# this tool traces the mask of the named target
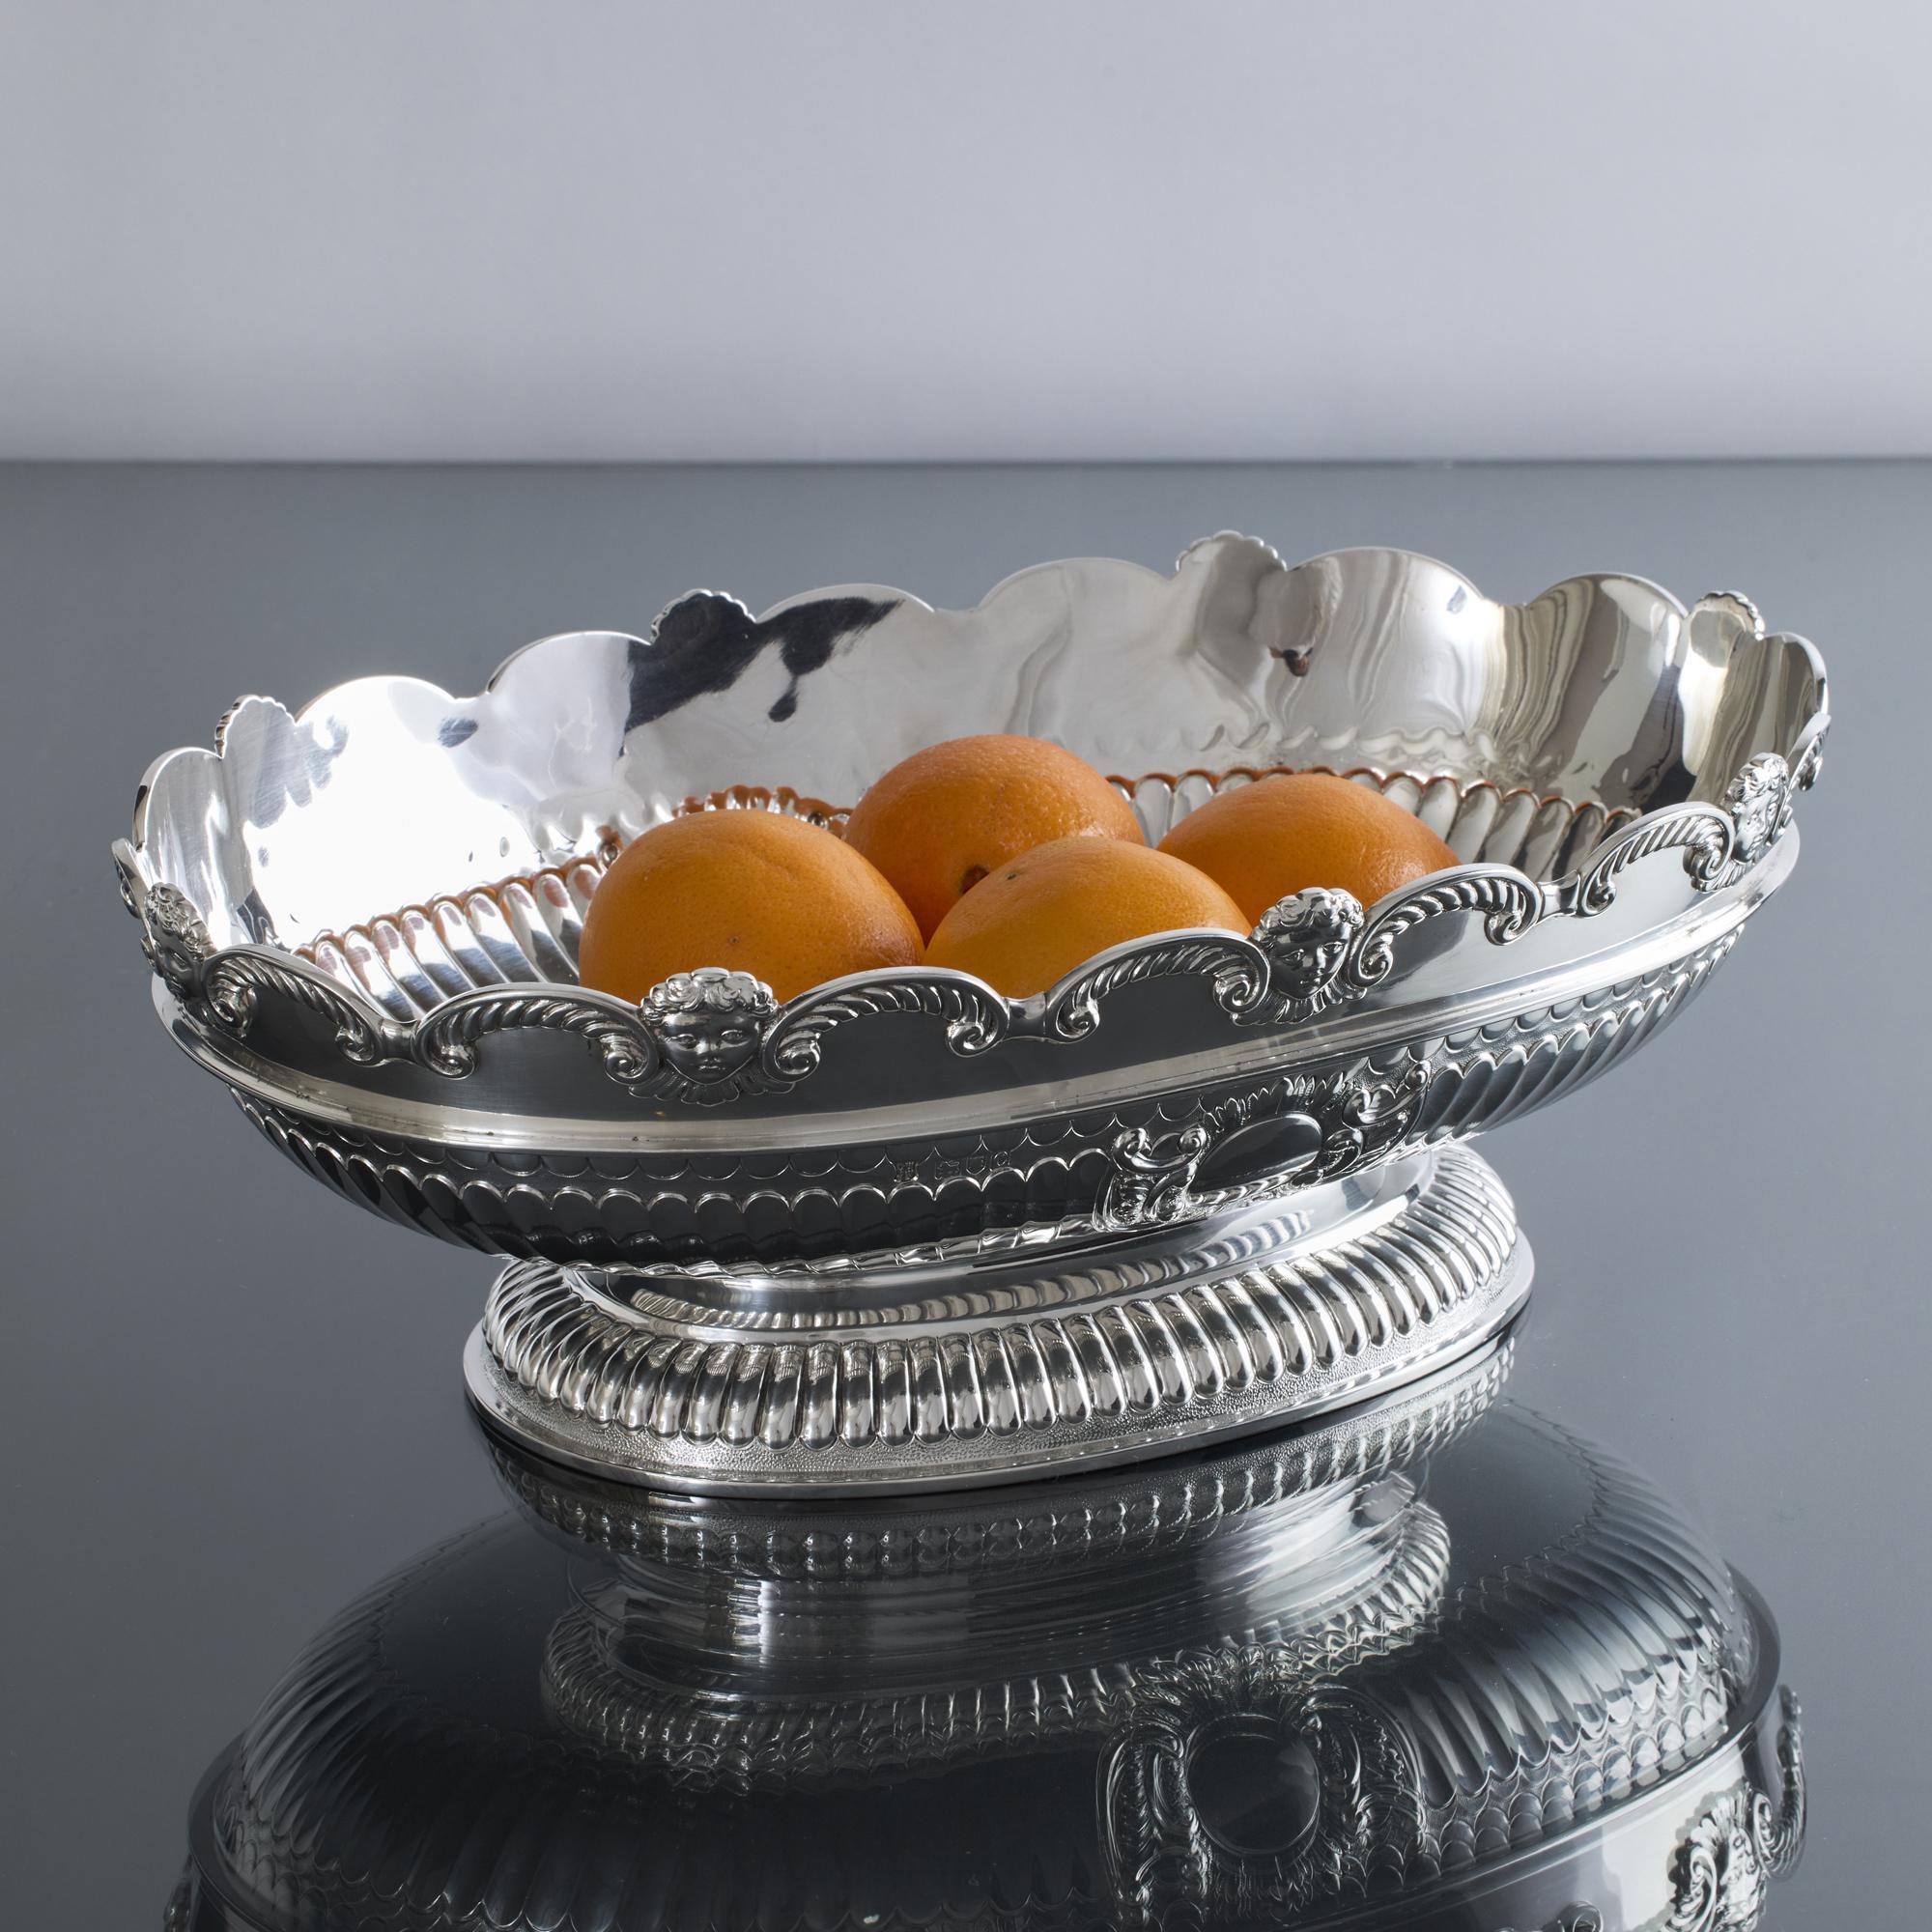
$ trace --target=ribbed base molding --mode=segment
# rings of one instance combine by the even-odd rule
[[[1020,1249],[968,1268],[907,1258],[840,1274],[686,1274],[516,1262],[500,1275],[465,1356],[470,1396],[495,1425],[538,1453],[639,1482],[705,1492],[818,1494],[1004,1481],[1188,1446],[1334,1407],[1412,1379],[1495,1334],[1526,1296],[1532,1266],[1509,1197],[1484,1159],[1452,1147],[1229,1216],[1075,1251]]]

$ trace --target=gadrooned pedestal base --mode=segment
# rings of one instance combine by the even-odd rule
[[[1027,1242],[968,1262],[919,1259],[794,1273],[581,1268],[531,1260],[505,1268],[465,1353],[469,1394],[492,1424],[539,1454],[640,1483],[724,1493],[834,1494],[1006,1481],[1185,1447],[1322,1411],[1399,1385],[1479,1345],[1510,1321],[1528,1292],[1532,1263],[1507,1193],[1486,1162],[1466,1148],[1447,1148],[1212,1219],[1069,1249]]]

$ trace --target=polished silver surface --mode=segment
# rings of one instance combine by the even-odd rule
[[[1508,1196],[1477,1153],[1453,1148],[1170,1232],[970,1266],[911,1264],[808,1278],[573,1268],[540,1261],[514,1264],[497,1282],[465,1360],[471,1399],[498,1425],[542,1453],[649,1483],[721,1491],[830,1493],[856,1487],[921,1488],[1045,1473],[1252,1431],[1284,1414],[1316,1413],[1409,1381],[1499,1332],[1527,1295],[1532,1266]]]
[[[812,593],[754,617],[733,600],[696,592],[668,606],[647,640],[599,631],[549,639],[514,656],[474,699],[395,676],[342,685],[297,713],[247,697],[223,718],[213,752],[174,752],[151,769],[117,863],[168,1027],[273,1143],[338,1192],[401,1223],[488,1251],[554,1263],[578,1342],[654,1358],[663,1333],[615,1337],[577,1269],[629,1265],[786,1284],[826,1303],[831,1277],[978,1264],[1190,1226],[1208,1242],[1224,1217],[1413,1156],[1542,1106],[1614,1064],[1683,1009],[1796,861],[1795,803],[1818,776],[1829,714],[1818,655],[1727,593],[1688,608],[1634,578],[1577,578],[1520,607],[1493,604],[1442,565],[1400,551],[1342,551],[1293,568],[1254,539],[1221,535],[1191,547],[1171,577],[1108,560],[1046,564],[1007,581],[972,611],[946,612],[875,585]],[[1214,791],[1275,768],[1323,766],[1376,786],[1443,833],[1463,863],[1369,906],[1322,889],[1283,900],[1249,934],[1167,933],[1104,952],[1039,996],[1010,1001],[971,976],[924,967],[852,975],[781,1003],[746,976],[704,967],[631,1005],[573,982],[582,914],[605,864],[639,830],[680,810],[774,809],[835,822],[879,770],[933,738],[996,727],[1053,735],[1117,777],[1152,838]],[[563,1382],[496,1354],[501,1387],[471,1369],[479,1397],[536,1392],[567,1434]],[[1077,1458],[1103,1435],[1089,1406],[1064,1444]],[[1272,1382],[1275,1413],[1330,1397]],[[1226,1426],[1194,1390],[1181,1399],[1193,1429]],[[704,1321],[685,1312],[670,1335],[699,1350]],[[512,1271],[498,1304],[537,1277]],[[936,1480],[944,1458],[914,1432]]]
[[[1437,1022],[1534,1008],[1536,993],[1601,989],[1606,955],[1731,929],[1781,875],[1772,856],[1817,767],[1828,715],[1817,655],[1729,595],[1685,609],[1634,579],[1577,579],[1522,608],[1492,605],[1441,566],[1400,552],[1345,552],[1289,570],[1264,545],[1222,536],[1190,549],[1172,579],[1118,562],[1057,563],[1020,574],[971,612],[936,612],[896,591],[813,593],[758,618],[704,593],[671,605],[647,642],[596,632],[547,639],[511,659],[480,698],[457,700],[408,678],[359,679],[293,715],[268,699],[242,699],[221,723],[215,751],[172,753],[151,770],[118,862],[176,1023],[210,1058],[274,1084],[324,1074],[371,1119],[459,1139],[466,1120],[529,1146],[541,1117],[624,1130],[654,1146],[829,1142],[942,1099],[968,1120],[1067,1110],[1089,1097],[1175,1091],[1227,1064],[1279,1067],[1412,1038],[1422,1008]],[[1032,1000],[1005,1000],[969,976],[933,969],[856,974],[777,1006],[733,975],[703,1001],[626,1003],[573,986],[581,912],[608,856],[639,829],[680,810],[737,807],[838,814],[886,764],[932,738],[983,727],[1045,731],[1120,776],[1152,837],[1215,789],[1280,766],[1328,765],[1377,784],[1445,834],[1464,865],[1366,909],[1326,891],[1283,902],[1245,942],[1223,934],[1162,935],[1112,950]]]
[[[1442,1932],[1749,1932],[1802,1848],[1806,1804],[1799,1721],[1767,1609],[1649,1480],[1554,1422],[1500,1398],[1511,1348],[1502,1340],[1405,1394],[1234,1450],[1022,1491],[853,1506],[764,1508],[637,1490],[496,1445],[497,1469],[518,1512],[446,1539],[364,1595],[305,1647],[194,1799],[188,1869],[169,1910],[178,1932],[266,1926],[657,1931],[720,1925],[1030,1928],[1411,1927]]]
[[[682,1107],[729,1107],[729,1138],[755,1122],[795,1139],[801,1113],[882,1113],[923,1096],[999,1107],[1046,1084],[1073,1104],[1112,1073],[1156,1092],[1215,1052],[1312,1060],[1328,1044],[1399,1037],[1417,1005],[1523,995],[1598,954],[1756,900],[1796,795],[1815,779],[1827,719],[1822,666],[1804,640],[1772,635],[1735,595],[1684,607],[1635,579],[1575,579],[1523,607],[1495,606],[1441,565],[1400,552],[1342,552],[1292,569],[1252,539],[1217,537],[1190,548],[1172,578],[1105,560],[1045,565],[1011,578],[972,612],[941,612],[879,587],[810,594],[755,618],[733,601],[698,592],[668,607],[646,641],[601,632],[552,638],[511,658],[480,697],[460,700],[409,678],[358,679],[293,714],[269,699],[243,698],[221,721],[215,752],[174,752],[151,769],[118,864],[162,982],[214,1052],[244,1038],[288,1075],[329,1064],[371,1109],[434,1129],[448,1117],[558,1115],[678,1131]],[[1444,834],[1464,865],[1369,909],[1322,891],[1283,903],[1245,943],[1216,934],[1163,936],[1114,949],[1033,1000],[1008,1001],[969,976],[930,969],[859,974],[775,1007],[748,981],[733,1002],[630,1005],[572,986],[580,917],[604,864],[637,831],[683,810],[795,810],[833,822],[887,764],[934,738],[993,727],[1051,734],[1120,778],[1152,838],[1214,790],[1274,768],[1323,765],[1378,785]],[[571,1035],[520,1056],[498,1035]]]

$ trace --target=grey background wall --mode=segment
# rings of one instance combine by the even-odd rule
[[[1181,0],[656,5],[606,0],[0,0],[0,456],[600,458],[1246,457],[1901,453],[1932,450],[1927,113],[1932,11],[1862,0],[1618,0],[1618,4],[1181,4]]]

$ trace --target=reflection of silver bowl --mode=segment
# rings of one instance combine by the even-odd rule
[[[655,1928],[797,1924],[1027,1928],[1146,1925],[1548,1926],[1753,1924],[1769,1879],[1795,1859],[1804,1815],[1794,1706],[1776,1696],[1777,1640],[1767,1614],[1646,1482],[1550,1423],[1492,1400],[1501,1365],[1492,1357],[1370,1416],[1193,1463],[1013,1495],[790,1512],[624,1493],[501,1450],[498,1466],[524,1510],[444,1543],[340,1616],[296,1662],[197,1797],[180,1932],[343,1925]]]
[[[1508,1367],[1505,1343],[1400,1396],[1241,1453],[1048,1486],[1002,1499],[984,1491],[950,1503],[880,1501],[866,1509],[723,1506],[578,1478],[505,1447],[497,1465],[512,1492],[546,1523],[609,1557],[582,1577],[583,1603],[554,1626],[545,1651],[545,1696],[571,1727],[692,1784],[772,1789],[881,1776],[997,1753],[1058,1748],[1118,1729],[1149,1675],[1190,1645],[1266,1645],[1278,1670],[1321,1675],[1408,1642],[1438,1605],[1450,1551],[1439,1516],[1416,1495],[1411,1472],[1489,1407]]]
[[[474,1378],[480,1396],[555,1451],[678,1480],[814,1487],[923,1481],[1040,1462],[1047,1436],[1079,1455],[1188,1433],[1201,1385],[1182,1336],[1164,1385],[1166,1336],[1146,1283],[1101,1300],[1069,1328],[999,1319],[952,1330],[921,1315],[931,1273],[1025,1264],[1070,1306],[1087,1251],[1271,1206],[1273,1240],[1334,1247],[1407,1194],[1465,1233],[1464,1194],[1433,1188],[1429,1151],[1545,1103],[1615,1062],[1684,1006],[1795,862],[1794,800],[1816,777],[1827,718],[1819,660],[1729,595],[1685,607],[1632,578],[1574,579],[1522,607],[1493,605],[1444,567],[1400,552],[1344,552],[1291,569],[1260,543],[1223,536],[1193,547],[1170,579],[1120,562],[1061,563],[1022,573],[965,613],[874,587],[810,594],[755,618],[729,599],[695,594],[667,609],[649,640],[587,632],[533,644],[470,699],[400,677],[345,684],[295,714],[254,697],[229,712],[215,752],[177,751],[151,769],[118,862],[170,1030],[280,1148],[338,1191],[411,1227],[549,1265],[498,1293]],[[1325,891],[1283,901],[1249,934],[1166,934],[1101,953],[1042,996],[1011,1002],[967,975],[920,968],[852,976],[781,1004],[744,976],[700,971],[634,1007],[573,982],[582,911],[607,859],[640,828],[683,810],[748,808],[836,817],[887,763],[931,739],[995,727],[1056,736],[1117,775],[1153,836],[1212,792],[1274,767],[1334,767],[1378,786],[1442,831],[1464,863],[1368,908]],[[822,1445],[788,1438],[784,1418],[813,1409],[779,1355],[733,1340],[774,1309],[810,1304],[820,1344],[862,1394]],[[1234,1280],[1236,1330],[1199,1363],[1217,1388],[1295,1353],[1294,1322],[1264,1304],[1253,1266]],[[740,1434],[625,1426],[618,1412],[662,1402],[665,1376],[710,1378]],[[1317,1365],[1251,1406],[1261,1415],[1336,1401],[1364,1378]],[[1370,1383],[1459,1344],[1434,1312],[1396,1317],[1404,1334]],[[526,1330],[563,1298],[570,1338],[533,1356]],[[1092,1381],[1127,1390],[1122,1430],[1093,1424]],[[1520,1278],[1463,1318],[1478,1331],[1504,1318]],[[605,1293],[573,1266],[650,1270]],[[1316,1292],[1357,1299],[1333,1270]]]

